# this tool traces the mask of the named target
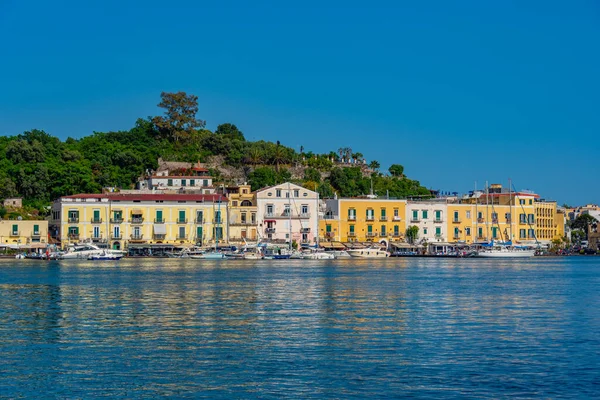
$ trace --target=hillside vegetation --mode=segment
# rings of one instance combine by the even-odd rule
[[[282,144],[263,141],[249,142],[233,123],[220,124],[214,132],[205,129],[205,122],[197,118],[197,96],[180,93],[162,93],[159,105],[164,111],[164,115],[137,120],[134,127],[127,131],[109,132],[97,132],[79,139],[69,138],[63,141],[41,130],[34,129],[12,137],[0,136],[0,199],[17,196],[24,198],[24,204],[40,210],[60,196],[84,192],[95,193],[107,186],[130,188],[147,169],[156,169],[158,157],[172,161],[207,162],[216,181],[228,184],[247,181],[256,189],[290,180],[319,191],[322,196],[357,196],[370,193],[372,185],[375,194],[393,197],[428,196],[430,192],[417,181],[406,178],[402,167],[398,163],[389,168],[390,176],[379,173],[379,163],[375,160],[366,165],[362,154],[344,148],[324,154],[315,154],[302,148],[299,152]],[[356,160],[354,164],[347,163],[349,159]]]

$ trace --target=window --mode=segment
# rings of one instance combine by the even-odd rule
[[[289,204],[285,204],[284,207],[283,216],[290,216],[291,213],[290,206]]]
[[[156,210],[156,215],[155,222],[160,223],[164,222],[163,221],[163,214],[162,210]]]
[[[248,200],[243,200],[240,205],[243,207],[247,207],[252,206],[252,202]]]
[[[526,230],[524,229],[520,229],[519,233],[519,237],[522,239],[526,238]]]
[[[372,227],[373,229],[372,225],[368,225],[367,227],[367,231],[368,235],[371,235],[373,230]]]
[[[424,219],[428,219],[428,210],[422,210],[422,218]]]
[[[394,209],[393,212],[393,214],[394,218],[398,218],[399,216],[399,211],[398,209]]]
[[[216,212],[215,210],[215,219],[214,223],[218,224],[222,223],[221,215],[221,211],[217,210]]]
[[[276,197],[279,197],[277,198],[281,197],[281,189],[276,189]]]
[[[286,198],[289,198],[290,197],[290,193],[291,192],[287,191],[284,193],[286,194]]]
[[[80,234],[79,233],[78,227],[69,227],[68,232],[69,236],[76,235]],[[13,228],[13,230],[15,226],[16,228],[16,225],[14,225]],[[118,228],[117,226],[116,228]]]
[[[18,224],[13,224],[12,227],[12,232],[13,236],[19,235],[18,234]]]
[[[269,204],[266,208],[266,212],[267,216],[273,216],[273,205]]]
[[[119,226],[115,226],[113,229],[113,238],[118,239],[121,237],[120,232],[120,228]]]
[[[167,184],[167,186],[173,186],[173,181],[172,179],[168,179]]]
[[[412,220],[414,221],[418,221],[418,210],[413,210],[412,215],[413,215]]]
[[[381,225],[381,229],[380,230],[381,236],[385,236],[386,234],[386,227],[385,225]]]
[[[178,215],[178,223],[186,223],[186,211],[184,210],[179,210]]]
[[[441,212],[440,210],[436,210],[435,213],[435,217],[436,221],[441,221]]]
[[[197,242],[201,242],[203,238],[203,228],[202,226],[198,226],[196,229],[196,240]]]
[[[459,219],[459,213],[458,211],[454,211],[454,221],[458,221]]]
[[[521,205],[525,205],[525,199],[519,199],[519,204]]]
[[[186,179],[182,179],[181,182],[181,186],[187,186],[187,184]]]
[[[478,236],[479,238],[483,238],[483,228],[479,227],[481,228],[478,228]]]
[[[472,228],[468,227],[466,228],[465,229],[465,235],[467,236],[471,236],[471,229]]]
[[[372,209],[367,209],[366,212],[366,219],[369,220],[373,220],[374,218],[374,210]]]
[[[296,189],[294,191],[294,197],[299,197],[299,191],[300,190]]]
[[[215,240],[222,240],[223,238],[223,227],[215,227],[213,231],[213,234],[215,238]]]
[[[469,219],[471,218],[471,211],[469,210],[470,211],[466,211],[466,218]]]
[[[308,243],[308,234],[306,233],[302,233],[302,242],[304,243]]]
[[[101,237],[100,234],[100,227],[98,226],[94,226],[93,229],[93,238],[95,239],[99,239]]]
[[[529,205],[532,205],[533,201],[532,199],[529,199]]]
[[[528,232],[528,238],[535,238],[535,233],[534,229],[529,229]]]
[[[511,214],[509,213],[505,213],[505,219],[508,221],[512,220],[511,219]]]
[[[435,230],[435,235],[438,237],[442,236],[441,235],[441,227],[436,227]]]
[[[348,220],[355,220],[356,218],[356,210],[352,208],[350,209],[348,209]]]
[[[40,234],[39,225],[35,224],[37,225],[33,225],[33,235],[38,235]]]
[[[492,212],[491,217],[492,217],[492,221],[496,222],[498,218],[498,214],[496,212]]]
[[[69,222],[79,222],[79,212],[75,210],[70,210],[68,213]]]
[[[96,210],[98,209],[94,210],[93,211],[93,221],[91,222],[100,222],[100,210]]]
[[[385,208],[381,208],[381,215],[382,219],[385,219],[386,217],[386,210]]]
[[[525,224],[526,222],[526,214],[522,213],[519,215],[519,219],[521,224]]]
[[[204,187],[208,187],[208,181],[209,180],[205,179],[204,178],[202,186]]]
[[[251,222],[252,224],[256,224],[256,215],[257,214],[253,213],[251,215]]]
[[[497,227],[492,227],[492,238],[495,239],[497,238]]]
[[[180,228],[179,226],[178,239],[184,239],[186,236],[186,228],[184,226],[181,226]]]
[[[203,210],[197,210],[196,213],[196,223],[202,224],[204,222],[203,219]]]
[[[142,237],[140,227],[134,227],[133,232],[133,238],[140,238]]]
[[[241,218],[241,222],[242,224],[246,224],[247,220],[247,214],[244,212],[243,212],[240,214]]]
[[[308,205],[302,205],[301,208],[301,213],[304,215],[308,215],[309,213],[308,209]]]
[[[460,228],[456,227],[454,229],[454,237],[457,238],[459,237],[459,229]]]
[[[483,214],[482,212],[478,212],[478,214],[477,218],[481,220],[482,218],[483,220]]]
[[[529,224],[533,224],[535,220],[534,214],[528,214],[528,222]]]
[[[332,231],[332,226],[331,224],[327,224],[326,227],[326,231],[327,233],[331,233]]]
[[[354,234],[355,232],[355,225],[349,225],[349,230],[351,234]]]
[[[195,186],[195,180],[194,179],[190,179],[190,186]]]
[[[394,236],[399,236],[399,227],[398,225],[394,225],[393,232],[394,232]]]
[[[423,228],[423,234],[426,235],[427,235],[428,229],[427,228]]]

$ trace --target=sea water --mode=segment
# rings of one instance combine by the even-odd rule
[[[524,260],[423,258],[393,258],[382,260],[310,260],[218,261],[166,259],[124,259],[116,262],[1,260],[0,265],[0,397],[125,398],[191,397],[196,398],[396,398],[400,397],[439,398],[523,397],[563,398],[600,397],[600,257],[538,257]]]

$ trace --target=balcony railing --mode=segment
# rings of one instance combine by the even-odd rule
[[[382,237],[387,237],[387,232],[381,232],[379,236]]]
[[[14,231],[14,230],[10,232],[10,236],[21,236],[19,235],[20,231],[16,230],[18,231]]]
[[[112,224],[119,224],[123,222],[123,218],[122,217],[118,217],[116,218],[111,218],[110,221]]]
[[[326,232],[325,235],[326,238],[331,238],[335,237],[335,236],[334,232]]]
[[[310,218],[311,214],[309,213],[300,213],[299,217],[303,219],[307,219]]]
[[[178,224],[187,224],[188,220],[187,218],[178,218],[177,221]]]
[[[69,217],[68,219],[68,223],[78,223],[79,221],[79,217]]]
[[[310,233],[311,229],[309,228],[301,228],[301,233]]]
[[[375,237],[377,234],[374,232],[367,232],[366,236],[369,237]]]
[[[154,240],[164,240],[166,236],[166,234],[154,234],[153,236]]]
[[[484,218],[477,218],[477,222],[479,223],[483,223],[484,222]]]
[[[395,231],[393,232],[392,232],[391,236],[396,237],[402,236],[401,235],[399,231]]]
[[[355,221],[356,219],[356,215],[348,215],[348,221]]]
[[[97,224],[102,223],[102,218],[92,218],[91,221],[92,224]]]
[[[197,224],[203,224],[205,223],[203,218],[197,218],[193,221]]]
[[[455,234],[454,233],[453,238],[456,240],[460,239],[460,235],[459,234]]]
[[[442,238],[443,235],[441,234],[435,234],[435,238],[439,239]]]
[[[381,215],[383,216],[380,216],[379,220],[382,221],[386,221],[388,220],[387,216]]]
[[[96,236],[92,236],[92,238],[91,238],[93,242],[98,242],[102,241],[103,237],[102,235],[98,235]]]
[[[459,218],[453,218],[452,223],[461,223],[461,219]]]
[[[131,236],[130,234],[130,240],[137,241],[145,240],[143,238],[143,234],[139,235],[132,234]]]
[[[213,221],[214,224],[223,224],[223,219],[221,218],[214,218]]]
[[[356,235],[356,233],[354,232],[350,232],[346,235],[349,237],[355,237]]]
[[[276,228],[265,228],[265,233],[274,233],[276,232]]]
[[[492,223],[494,224],[498,224],[498,218],[492,218]]]
[[[432,222],[437,223],[442,223],[443,221],[443,219],[439,218],[437,218]]]
[[[401,217],[399,216],[394,216],[393,219],[393,221],[401,221]]]
[[[68,237],[71,240],[79,240],[80,236],[79,234],[69,234]]]
[[[375,217],[374,219],[374,215],[367,215],[366,217],[366,221],[374,221]]]
[[[177,235],[176,240],[187,240],[187,236],[183,235],[185,236]]]
[[[130,219],[130,223],[135,224],[142,224],[144,220],[144,218],[142,217],[133,217]]]
[[[36,238],[41,236],[40,232],[38,231],[34,231],[31,236]]]
[[[154,221],[154,223],[161,223],[159,224],[165,223],[165,219],[163,218],[155,218]]]
[[[520,220],[519,223],[521,225],[526,225],[527,223],[527,221],[525,220]]]
[[[119,240],[122,239],[122,235],[121,233],[117,234],[112,233],[114,234],[111,235],[111,239],[115,240]]]
[[[420,219],[417,217],[412,217],[411,220],[412,223],[416,223],[420,222]]]

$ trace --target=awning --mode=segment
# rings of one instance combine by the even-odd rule
[[[130,212],[134,215],[139,215],[143,214],[142,210],[140,209],[134,209]]]
[[[265,224],[267,222],[271,222],[276,223],[277,221],[273,219],[266,219],[264,220]]]
[[[154,227],[154,233],[160,235],[166,235],[166,226],[163,224],[155,224]]]

